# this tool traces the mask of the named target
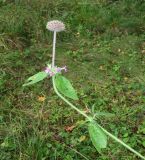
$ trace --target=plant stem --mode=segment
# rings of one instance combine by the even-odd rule
[[[57,89],[56,85],[55,84],[55,76],[52,77],[54,91],[55,91],[58,96],[70,106],[74,109],[79,113],[89,120],[91,122],[93,122],[94,121],[92,117],[90,117],[82,111],[80,110],[76,107],[64,97],[61,95]],[[121,144],[129,150],[144,160],[145,160],[145,157],[143,156],[132,148],[126,144],[121,140],[115,136],[113,135],[104,128],[101,126],[96,122],[95,122],[104,132],[105,134],[106,132],[106,136],[107,135],[116,141]]]
[[[90,121],[92,121],[92,118],[87,115],[82,111],[80,110],[71,103],[66,99],[64,99],[66,98],[62,96],[58,91],[55,84],[55,76],[52,77],[53,82],[53,86],[54,90],[58,96],[70,106],[74,109],[79,113],[89,120]]]
[[[55,56],[56,42],[56,31],[54,31],[53,38],[53,49],[52,53],[53,51],[52,55],[53,53],[52,58],[52,69],[55,65]]]
[[[102,127],[97,123],[98,126],[110,137],[116,141],[121,144],[129,150],[140,157],[141,158],[145,160],[145,157],[143,156],[138,152],[126,144],[121,140],[115,136],[113,135],[104,128]]]

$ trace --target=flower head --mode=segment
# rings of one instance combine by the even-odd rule
[[[65,28],[65,24],[64,26],[63,22],[57,20],[54,20],[50,21],[47,23],[46,28],[51,31],[59,32],[64,30]]]

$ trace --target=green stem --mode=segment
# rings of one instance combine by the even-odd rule
[[[121,144],[125,147],[132,152],[137,155],[144,160],[145,160],[145,157],[135,150],[126,144],[121,140],[115,136],[113,135],[104,128],[102,127],[97,123],[98,126],[110,137],[116,141]]]
[[[64,99],[66,98],[62,96],[58,91],[55,84],[55,76],[52,77],[53,82],[53,86],[54,90],[58,96],[70,106],[78,112],[85,117],[90,121],[92,121],[92,118],[87,115],[82,111],[80,110],[71,103],[66,99]]]
[[[56,85],[55,84],[55,76],[52,77],[54,91],[55,91],[58,96],[70,106],[74,109],[79,113],[89,120],[91,122],[93,122],[94,121],[92,117],[90,117],[82,111],[80,110],[70,102],[64,97],[61,95],[57,89]],[[126,144],[121,140],[115,136],[113,135],[104,128],[97,123],[97,124],[104,132],[105,134],[106,132],[106,136],[107,135],[116,141],[121,144],[129,150],[144,160],[145,160],[145,157],[143,156],[132,148]]]

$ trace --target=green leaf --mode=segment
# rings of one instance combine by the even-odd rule
[[[89,134],[92,142],[94,146],[100,154],[102,148],[106,148],[107,144],[107,136],[106,135],[99,126],[96,126],[98,125],[92,122],[90,122],[88,126]]]
[[[76,92],[68,79],[67,79],[63,76],[59,74],[57,74],[55,78],[55,82],[56,86],[59,91],[60,92],[65,95],[65,96],[70,98],[74,100],[78,100],[78,97]]]
[[[94,117],[104,117],[102,116],[107,117],[114,117],[115,115],[115,114],[104,112],[99,112],[97,111],[94,115]]]
[[[38,73],[28,78],[27,82],[22,86],[26,86],[34,84],[42,80],[48,76],[48,74],[46,72],[42,71],[43,72],[38,72]]]

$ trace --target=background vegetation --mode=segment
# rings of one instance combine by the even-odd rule
[[[87,112],[91,111],[94,104],[94,111],[102,111],[114,113],[115,117],[98,119],[99,123],[141,153],[145,155],[145,84],[145,0],[139,0],[61,0],[57,1],[39,0],[0,0],[0,96],[0,113],[0,121],[1,125],[0,130],[0,160],[79,160],[84,159],[83,155],[91,160],[137,160],[138,158],[121,146],[110,140],[107,149],[104,150],[101,155],[97,153],[90,140],[86,129],[82,126],[84,119],[62,102],[54,93],[50,79],[48,79],[34,86],[26,88],[21,88],[26,78],[45,68],[47,62],[51,60],[52,34],[46,30],[46,24],[48,20],[58,19],[63,21],[66,25],[66,31],[58,35],[57,52],[57,64],[61,66],[67,65],[69,71],[66,75],[73,83],[79,94],[80,99],[78,103],[81,109]]]

